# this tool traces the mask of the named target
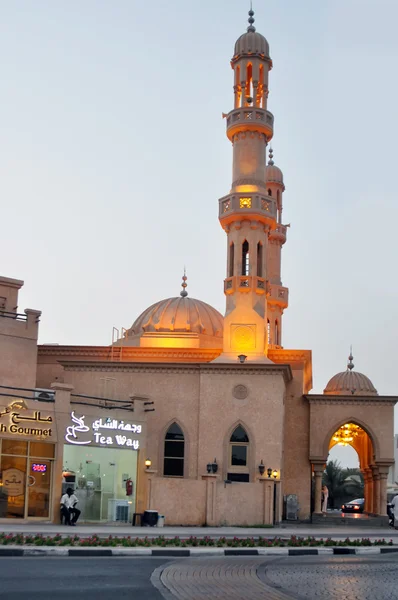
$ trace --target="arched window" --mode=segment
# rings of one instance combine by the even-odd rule
[[[173,423],[167,431],[164,444],[164,467],[163,472],[164,476],[183,477],[184,475],[184,462],[185,446],[184,435],[180,427],[177,423]]]
[[[233,242],[230,246],[229,257],[229,277],[233,277],[234,273],[234,244]]]
[[[242,425],[238,425],[233,432],[230,438],[229,449],[229,464],[228,481],[249,482],[249,438],[245,430]]]
[[[268,189],[268,196],[272,196],[272,190],[270,189]]]
[[[249,244],[246,239],[242,245],[242,275],[244,276],[248,276],[249,274]]]
[[[257,245],[257,276],[259,277],[263,277],[263,247],[260,241]]]

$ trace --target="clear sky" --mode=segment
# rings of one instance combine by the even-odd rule
[[[19,307],[42,309],[40,343],[105,345],[112,341],[112,327],[128,327],[145,308],[159,299],[179,294],[182,271],[186,264],[190,295],[202,299],[224,312],[223,280],[226,269],[226,237],[218,222],[218,198],[230,191],[232,150],[221,114],[233,108],[231,57],[236,38],[246,30],[247,0],[156,0],[14,1],[0,0],[0,98],[1,274],[25,280]],[[352,343],[356,368],[368,375],[381,394],[397,394],[396,353],[398,298],[396,226],[398,219],[396,171],[398,129],[397,38],[398,4],[395,0],[254,0],[256,27],[269,40],[274,67],[271,73],[269,107],[275,116],[274,158],[285,174],[284,219],[292,225],[283,252],[283,283],[290,288],[290,306],[284,317],[284,347],[313,350],[314,392],[321,392],[331,375],[343,369]]]

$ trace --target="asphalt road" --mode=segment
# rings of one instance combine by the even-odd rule
[[[170,559],[138,558],[117,558],[113,557],[93,558],[49,557],[24,557],[9,558],[1,557],[0,562],[0,597],[9,600],[133,600],[163,600],[163,596],[151,585],[150,578],[153,570]]]
[[[263,599],[270,600],[342,600],[396,600],[398,596],[398,556],[393,554],[373,556],[241,557],[164,558],[136,557],[73,558],[69,557],[20,557],[0,559],[0,598],[11,600],[159,600],[177,598],[191,600],[206,600],[212,598],[231,600]],[[152,581],[157,579],[163,582],[163,593],[153,586]]]

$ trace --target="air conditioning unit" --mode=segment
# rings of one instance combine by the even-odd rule
[[[108,521],[112,521],[127,522],[129,521],[129,504],[127,500],[121,500],[113,499],[108,501]]]
[[[34,392],[34,398],[36,401],[53,402],[55,401],[55,393],[53,390],[43,389],[35,389]]]

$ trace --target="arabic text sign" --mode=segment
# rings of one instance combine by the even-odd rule
[[[65,439],[68,443],[75,445],[92,445],[122,447],[138,450],[140,445],[139,441],[137,437],[142,431],[142,425],[126,422],[122,420],[108,418],[106,419],[93,419],[89,417],[86,424],[86,415],[78,416],[72,410],[71,417],[72,424],[66,428]]]
[[[24,401],[14,401],[9,406],[0,408],[0,419],[5,416],[8,417],[8,422],[0,422],[0,433],[4,433],[51,438],[53,433],[52,424],[54,418],[50,415],[43,415],[40,410],[36,410],[32,411],[28,409]]]
[[[19,496],[25,494],[25,473],[15,468],[11,468],[3,471],[2,477],[2,481],[3,485],[2,488],[3,492],[9,496]]]

